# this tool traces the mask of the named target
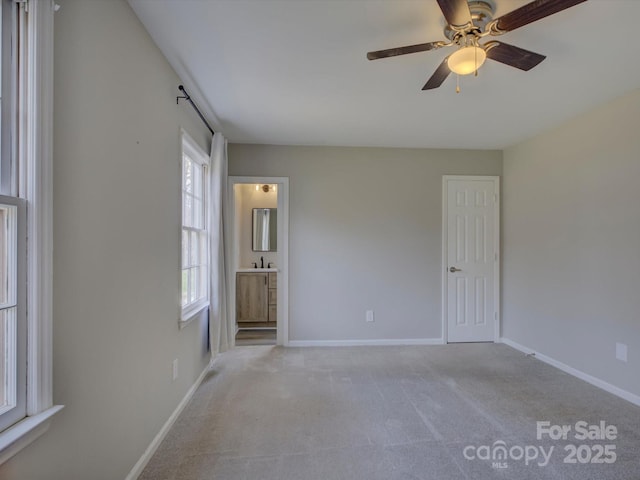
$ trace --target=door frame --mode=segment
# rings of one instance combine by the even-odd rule
[[[500,299],[500,263],[501,259],[500,240],[500,205],[501,201],[500,188],[500,176],[462,175],[443,175],[442,192],[442,284],[442,335],[443,343],[448,344],[448,267],[448,193],[450,181],[476,181],[474,180],[491,181],[494,183],[495,198],[494,207],[495,222],[494,229],[495,249],[494,274],[494,307],[495,311],[494,320],[494,342],[498,343],[500,338],[501,322]]]
[[[238,242],[236,238],[235,197],[234,186],[240,184],[274,184],[278,185],[277,206],[278,210],[277,221],[278,247],[277,266],[278,270],[277,285],[277,345],[288,346],[289,342],[289,193],[289,177],[248,176],[228,176],[227,224],[225,228],[229,235],[229,241],[225,246],[225,252],[228,284],[227,293],[227,301],[229,317],[236,327],[234,330],[237,334],[236,310],[236,290],[235,277],[237,269],[243,266],[237,264],[239,255],[237,250]]]

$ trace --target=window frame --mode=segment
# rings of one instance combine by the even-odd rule
[[[183,327],[196,317],[198,313],[210,306],[210,261],[209,257],[210,243],[209,209],[208,204],[210,196],[209,167],[209,157],[205,152],[185,130],[181,129],[180,183],[181,207],[180,291],[180,326]],[[185,157],[202,168],[201,175],[202,194],[200,198],[193,194],[185,191]],[[195,268],[200,269],[199,278],[203,295],[183,305],[184,274],[185,270],[191,270]],[[191,223],[185,224],[185,192],[192,200],[197,197],[202,203],[202,228]],[[185,233],[194,233],[198,236],[204,236],[204,241],[200,240],[200,247],[198,261],[191,263],[191,250],[187,248],[187,263],[185,267],[185,247],[184,243]],[[188,290],[188,295],[192,290]]]
[[[13,209],[13,218],[7,223],[13,223],[10,233],[13,238],[7,239],[6,247],[8,257],[13,253],[14,258],[8,258],[7,271],[15,284],[12,288],[13,292],[9,293],[10,300],[4,309],[15,308],[15,321],[10,333],[16,343],[7,346],[10,357],[5,357],[9,365],[7,373],[12,384],[7,386],[14,401],[10,407],[3,407],[4,411],[0,415],[0,432],[8,429],[26,417],[27,408],[26,404],[27,394],[27,366],[26,355],[27,345],[26,312],[26,229],[25,221],[26,215],[26,202],[21,198],[10,196],[0,195],[0,204]]]
[[[3,40],[9,38],[11,46],[10,76],[7,72],[7,65],[3,63],[3,81],[9,75],[10,91],[3,87],[4,107],[10,102],[10,115],[2,114],[2,156],[0,160],[4,192],[23,201],[26,206],[26,213],[23,217],[27,235],[25,272],[26,276],[26,416],[0,433],[0,465],[47,431],[52,417],[64,407],[53,404],[52,373],[52,319],[53,209],[53,19],[56,8],[53,2],[1,0],[4,20],[10,13],[11,23],[3,22]]]
[[[1,74],[0,85],[1,89],[0,98],[0,193],[9,196],[17,196],[17,179],[13,170],[15,166],[12,144],[14,128],[11,121],[15,114],[15,89],[17,70],[17,66],[15,62],[17,50],[14,40],[16,20],[16,8],[6,1],[2,0],[0,4],[0,52]]]

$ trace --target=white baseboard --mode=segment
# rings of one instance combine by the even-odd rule
[[[423,338],[421,339],[381,339],[369,340],[365,339],[361,340],[289,340],[288,347],[325,347],[348,346],[400,346],[423,345],[443,345],[445,341],[441,338]]]
[[[528,355],[532,354],[541,361],[589,383],[636,405],[640,406],[640,396],[622,389],[605,381],[574,368],[528,347],[522,345],[507,338],[501,337],[500,342],[505,344]]]
[[[154,438],[143,454],[126,477],[125,480],[136,480],[140,475],[160,445],[179,416],[186,406],[193,395],[204,379],[211,367],[214,360],[211,360],[187,392],[179,404]]]

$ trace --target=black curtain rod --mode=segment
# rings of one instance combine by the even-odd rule
[[[216,135],[214,131],[209,124],[206,119],[195,104],[183,86],[184,85],[179,85],[178,88],[185,96],[176,96],[176,102],[178,105],[180,99],[184,99],[188,101],[194,109],[212,134],[212,135]]]

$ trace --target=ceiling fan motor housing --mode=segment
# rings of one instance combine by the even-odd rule
[[[483,32],[486,26],[493,18],[495,11],[495,4],[493,0],[471,0],[468,2],[474,26]],[[458,32],[451,28],[449,24],[446,24],[444,28],[445,35],[451,42]]]

